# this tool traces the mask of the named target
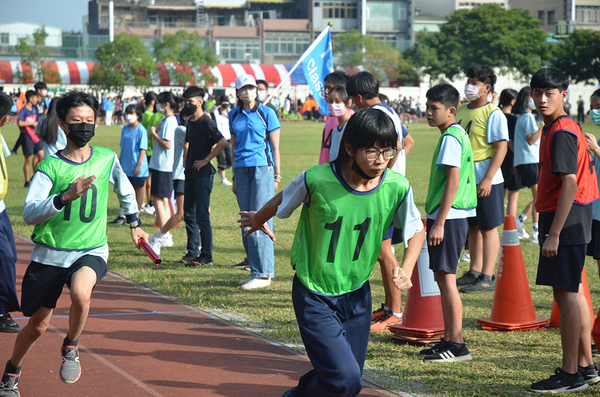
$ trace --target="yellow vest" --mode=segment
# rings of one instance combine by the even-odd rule
[[[4,155],[2,140],[0,133],[0,200],[6,196],[8,188],[8,175],[6,163]]]
[[[468,104],[464,104],[458,107],[455,118],[467,133],[469,135],[472,148],[473,156],[473,161],[481,161],[492,157],[495,151],[494,145],[488,142],[488,123],[489,117],[493,111],[499,109],[496,105],[490,103],[478,108],[468,108]]]

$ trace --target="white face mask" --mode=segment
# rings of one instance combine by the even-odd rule
[[[47,90],[42,90],[42,96],[46,96],[48,92]]]
[[[164,111],[159,103],[156,103],[155,107],[155,111],[158,113],[164,113]]]
[[[532,110],[536,110],[535,103],[533,99],[531,98],[530,97],[527,103],[527,105],[528,109]]]
[[[257,97],[257,90],[255,89],[249,89],[247,90],[240,90],[238,93],[240,99],[244,102],[253,102]]]
[[[480,87],[473,85],[470,84],[466,84],[464,91],[466,97],[469,102],[473,101],[477,99],[482,95],[479,94],[480,88]]]
[[[131,124],[138,120],[137,115],[133,114],[126,114],[126,119],[129,124]]]
[[[265,90],[258,90],[257,93],[257,97],[258,101],[262,102],[263,101],[267,98],[267,91]]]

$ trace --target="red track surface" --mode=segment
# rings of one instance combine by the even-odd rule
[[[57,372],[61,364],[60,347],[68,329],[69,296],[66,287],[58,303],[48,331],[38,340],[25,360],[19,385],[20,394],[26,397],[103,396],[207,396],[279,397],[286,390],[294,386],[301,375],[312,368],[305,356],[233,324],[190,306],[183,305],[110,272],[97,286],[92,297],[92,309],[80,341],[81,377],[77,383],[69,385],[61,383]],[[19,236],[15,236],[19,260],[17,264],[17,285],[19,289],[33,244]],[[0,361],[9,359],[17,334],[0,334]],[[374,387],[365,386],[360,396],[379,397],[397,395]],[[27,319],[14,312],[15,320],[23,327]]]

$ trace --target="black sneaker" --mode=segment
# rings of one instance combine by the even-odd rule
[[[198,256],[189,254],[190,253],[186,253],[186,254],[182,259],[177,262],[180,264],[187,265],[197,258],[198,258]]]
[[[244,269],[245,269],[246,266],[249,266],[248,258],[246,257],[243,261],[239,263],[232,266],[233,268]]]
[[[19,390],[17,390],[20,374],[11,374],[4,372],[0,386],[0,397],[11,397],[20,396]]]
[[[530,387],[530,391],[543,393],[548,392],[572,392],[584,390],[588,388],[588,385],[579,371],[575,374],[571,374],[564,372],[558,367],[553,375],[548,378],[532,384]]]
[[[598,367],[594,364],[588,365],[590,366],[584,367],[578,366],[578,372],[582,375],[584,380],[588,385],[592,385],[597,383],[600,382],[600,376],[598,372]]]
[[[61,366],[59,371],[62,382],[69,384],[75,383],[79,378],[81,374],[81,365],[80,367],[78,348],[77,346],[63,346],[61,349],[62,358],[63,362]]]
[[[213,263],[212,259],[207,259],[200,256],[199,256],[198,260],[202,267],[203,266],[214,266],[214,261]]]
[[[117,218],[110,222],[110,224],[118,225],[122,225],[126,222],[126,218],[124,217],[118,216]]]
[[[479,277],[480,276],[475,276],[470,270],[462,274],[464,275],[455,280],[458,287],[463,286],[470,285],[478,281]]]
[[[14,321],[9,313],[5,313],[5,314],[0,315],[0,332],[13,333],[19,332],[21,329],[18,324]]]
[[[421,350],[418,355],[424,356],[436,354],[440,351],[444,349],[447,343],[447,341],[443,338],[441,338],[441,341],[435,344],[429,348]]]
[[[472,360],[472,357],[469,353],[469,351],[465,343],[457,343],[449,341],[446,341],[445,346],[433,354],[424,356],[423,358],[425,362],[456,362]]]
[[[594,343],[591,347],[592,355],[595,356],[600,356],[600,353],[596,345]]]
[[[201,258],[200,256],[196,256],[187,263],[184,265],[187,267],[201,267],[202,265]]]
[[[460,289],[460,292],[467,293],[481,292],[485,292],[494,291],[495,287],[495,276],[492,276],[491,280],[484,280],[484,276],[480,275],[479,279],[474,283],[470,285],[465,286]]]

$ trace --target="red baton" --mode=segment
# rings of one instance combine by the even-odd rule
[[[156,265],[160,265],[162,261],[161,259],[154,251],[147,242],[143,238],[139,238],[138,241],[141,247],[148,256]]]

